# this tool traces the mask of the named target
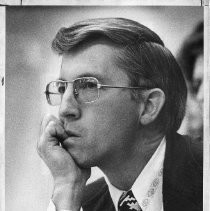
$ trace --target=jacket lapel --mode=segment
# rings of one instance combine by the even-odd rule
[[[164,162],[163,177],[163,201],[164,211],[202,211],[202,154],[202,146],[197,139],[193,144],[193,142],[175,133],[166,136],[166,149]],[[109,192],[108,187],[104,179],[99,179],[99,180],[88,186],[86,193],[84,197],[83,208],[84,211],[115,211],[115,209]]]

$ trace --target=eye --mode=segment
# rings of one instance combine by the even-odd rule
[[[95,79],[83,78],[85,79],[81,79],[77,81],[77,88],[82,89],[92,89],[97,88],[97,81]]]
[[[96,82],[94,81],[95,82],[91,81],[86,81],[85,84],[86,88],[96,88],[97,86]]]
[[[66,86],[64,82],[59,82],[55,85],[57,85],[57,92],[61,94],[65,94],[64,93],[66,89]]]
[[[194,94],[197,94],[199,89],[202,82],[202,80],[198,79],[196,80],[194,80],[192,84],[192,90]]]

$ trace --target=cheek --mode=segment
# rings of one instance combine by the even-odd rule
[[[137,129],[136,128],[138,124],[138,115],[137,106],[134,102],[124,101],[126,100],[115,100],[109,101],[102,103],[104,104],[97,105],[87,111],[85,119],[87,120],[86,125],[88,128],[88,135],[97,140],[94,141],[96,141],[100,140],[101,144],[105,143],[103,142],[108,142],[108,140],[112,141],[114,139],[121,139],[126,136],[130,136],[133,131]]]

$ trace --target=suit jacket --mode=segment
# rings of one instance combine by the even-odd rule
[[[166,148],[164,161],[163,168],[163,203],[164,211],[201,211],[203,210],[202,206],[203,200],[202,201],[203,189],[203,173],[202,142],[199,140],[192,140],[188,137],[180,135],[176,133],[173,133],[166,136]],[[87,186],[85,192],[82,206],[84,211],[115,211],[115,209],[105,180],[102,178]]]

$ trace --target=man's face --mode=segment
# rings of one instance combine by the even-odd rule
[[[100,97],[95,102],[89,103],[79,103],[74,97],[71,83],[69,85],[63,96],[59,112],[59,116],[64,125],[65,129],[70,136],[71,133],[75,134],[64,141],[63,145],[81,167],[100,166],[109,164],[117,159],[121,159],[132,150],[134,140],[136,139],[138,128],[138,121],[139,103],[131,99],[131,92],[127,89],[104,88],[100,89]],[[60,73],[60,79],[70,81],[85,76],[91,76],[97,78],[101,84],[120,86],[129,86],[129,80],[126,74],[121,70],[116,67],[114,60],[117,50],[103,43],[97,43],[85,47],[67,55],[63,55],[61,72]]]
[[[203,77],[204,63],[203,65],[204,61],[204,58],[202,53],[196,60],[196,62],[194,67],[193,76],[193,80],[192,78],[193,82],[192,81],[193,85],[193,86],[196,90],[194,94],[197,101],[200,105],[202,108],[203,104],[203,100],[204,98],[203,94],[203,90],[204,86],[203,88],[204,82]]]
[[[192,84],[192,90],[189,97],[188,96],[189,112],[188,110],[189,114],[189,131],[191,135],[196,136],[202,136],[203,126],[203,109],[204,91],[204,87],[203,73],[204,67],[203,62],[204,60],[203,55],[200,55],[197,59],[195,65],[193,73]]]

